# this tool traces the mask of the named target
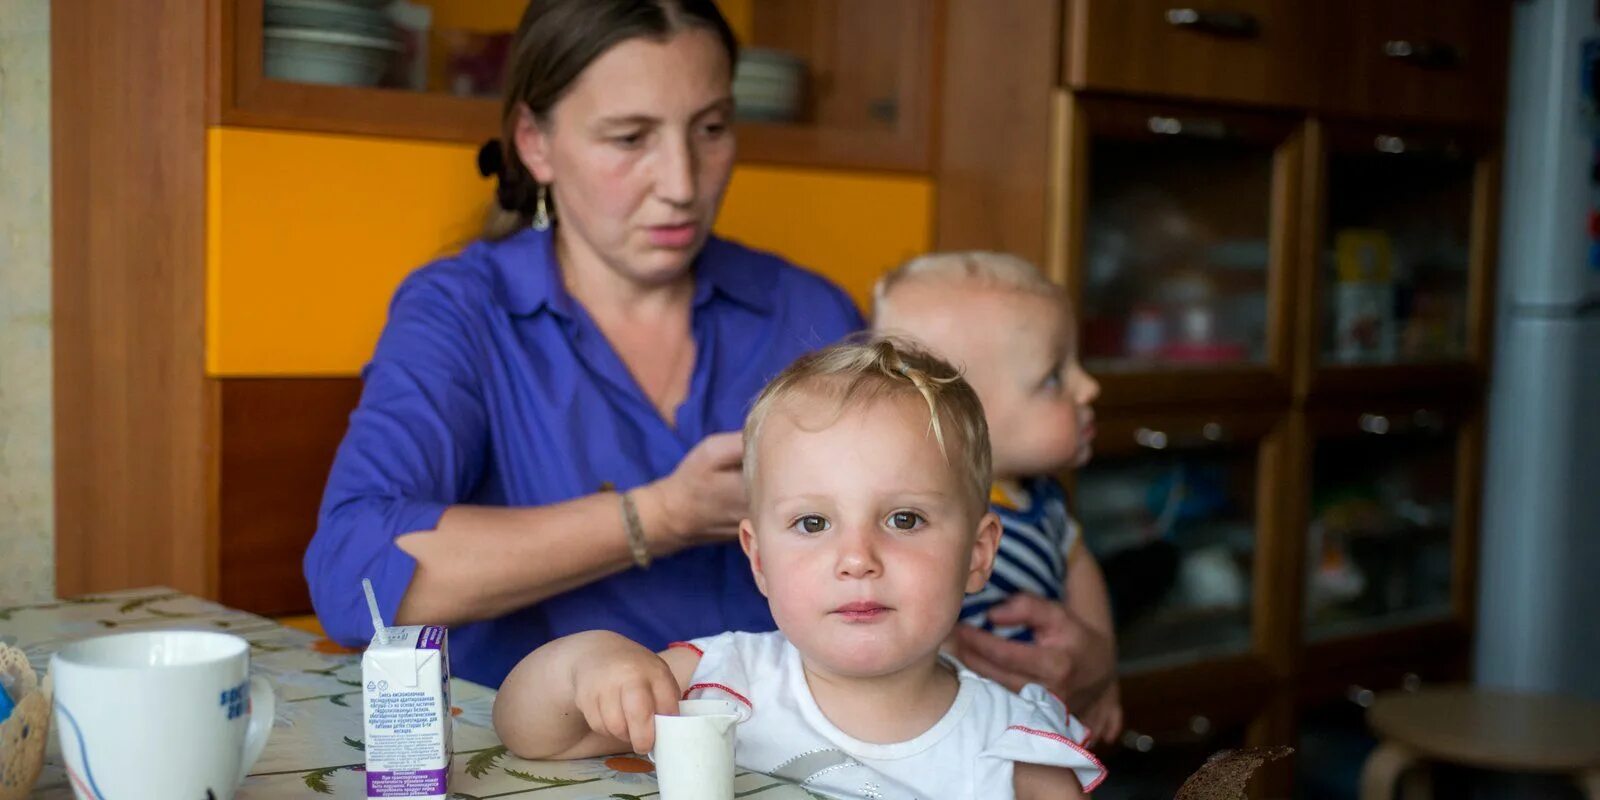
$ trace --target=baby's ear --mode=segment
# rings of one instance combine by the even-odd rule
[[[969,571],[966,582],[965,591],[970,594],[982,590],[987,583],[991,572],[1002,532],[1002,528],[998,516],[992,512],[986,512],[978,523],[977,531],[973,546]]]
[[[739,542],[750,563],[755,583],[765,597],[767,594],[764,572],[760,558],[759,549],[754,530],[752,521],[747,518],[741,520],[739,527]]]

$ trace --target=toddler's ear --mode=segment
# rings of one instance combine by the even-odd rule
[[[973,545],[969,570],[964,591],[970,594],[982,590],[987,583],[991,572],[1002,532],[1001,524],[997,515],[992,512],[986,512],[979,522],[976,536]]]
[[[751,519],[741,519],[739,527],[739,542],[750,563],[755,583],[764,596],[767,594],[764,572],[760,558],[759,549]]]

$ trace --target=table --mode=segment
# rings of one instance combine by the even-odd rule
[[[157,629],[197,629],[233,633],[251,643],[251,672],[270,679],[277,694],[275,727],[263,754],[235,797],[241,800],[272,798],[365,798],[360,654],[308,633],[284,627],[271,620],[168,589],[149,588],[0,609],[0,641],[24,650],[36,670],[43,673],[53,652],[70,642],[96,635]],[[450,780],[452,799],[477,800],[537,795],[529,800],[639,800],[659,795],[649,761],[633,756],[554,762],[532,762],[509,755],[490,727],[494,691],[459,679],[452,679],[455,755]],[[739,798],[758,795],[764,800],[818,799],[818,795],[758,773],[741,773],[735,781]],[[34,795],[37,800],[69,800],[73,797],[60,762],[54,730],[46,767]]]
[[[1425,762],[1436,761],[1477,768],[1514,772],[1566,774],[1590,800],[1600,800],[1600,706],[1580,699],[1501,692],[1467,686],[1448,686],[1413,692],[1389,692],[1378,695],[1367,713],[1367,722],[1381,742],[1364,765],[1361,781],[1361,800],[1389,800],[1402,795],[1408,800],[1432,795]],[[1398,796],[1395,789],[1403,780],[1406,791]]]

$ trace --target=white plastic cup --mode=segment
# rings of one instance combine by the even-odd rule
[[[734,796],[735,742],[737,725],[741,718],[738,707],[726,700],[703,699],[681,701],[678,715],[655,715],[655,745],[650,755],[655,764],[661,800],[728,800]]]

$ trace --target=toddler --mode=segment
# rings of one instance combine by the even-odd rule
[[[1114,634],[1106,585],[1097,563],[1082,542],[1077,524],[1068,514],[1065,491],[1055,474],[1087,463],[1094,433],[1092,404],[1100,386],[1080,366],[1076,352],[1074,319],[1065,293],[1025,260],[1010,255],[986,252],[954,252],[921,256],[885,276],[875,288],[874,328],[879,332],[904,335],[958,366],[980,397],[987,418],[993,457],[992,509],[1004,527],[990,581],[963,604],[962,621],[1004,638],[1026,642],[1033,638],[1010,599],[1026,594],[1064,603],[1068,611],[1097,635],[1087,663],[1073,666],[1087,671],[1085,688],[1070,694],[1058,687],[1093,731],[1090,741],[1117,736],[1122,715],[1115,677]],[[960,647],[974,636],[970,633],[953,641],[958,657],[976,664],[982,656]]]
[[[770,633],[728,633],[673,645],[658,654],[611,632],[595,631],[562,638],[536,650],[511,672],[495,701],[495,728],[511,751],[527,758],[575,758],[653,747],[655,713],[674,713],[680,698],[710,696],[732,700],[744,710],[736,745],[739,766],[793,781],[818,794],[898,800],[961,798],[1077,798],[1100,783],[1105,770],[1081,745],[1086,732],[1060,701],[1035,684],[1015,694],[941,654],[941,646],[958,622],[963,596],[986,585],[1000,537],[999,520],[987,510],[991,453],[979,398],[950,365],[907,345],[878,340],[838,345],[801,358],[766,387],[746,419],[744,469],[752,508],[738,535],[780,631]]]

